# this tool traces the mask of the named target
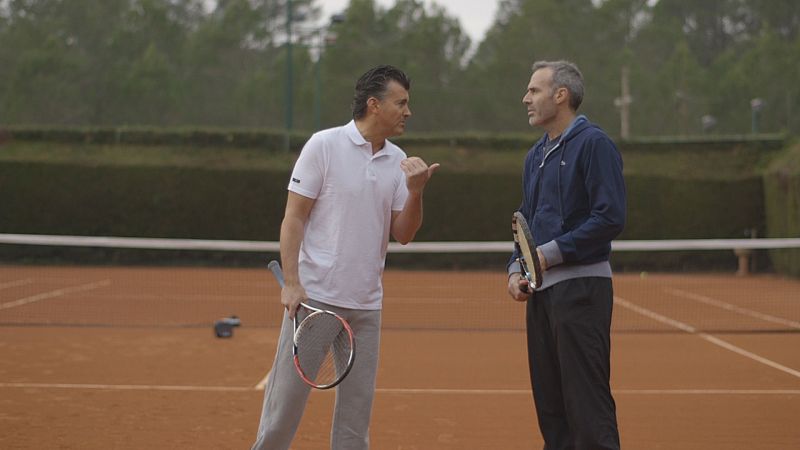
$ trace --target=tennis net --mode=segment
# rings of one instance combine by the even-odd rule
[[[0,326],[19,326],[205,327],[224,317],[236,315],[245,327],[278,327],[282,316],[278,287],[265,264],[279,255],[277,242],[128,238],[0,234]],[[613,243],[615,305],[613,328],[616,332],[800,332],[800,279],[777,274],[774,261],[800,265],[800,239],[744,239],[740,240],[620,241]],[[512,249],[510,242],[427,242],[401,246],[392,243],[384,276],[385,296],[383,322],[385,328],[492,331],[524,329],[525,304],[512,301],[506,293],[505,264]]]

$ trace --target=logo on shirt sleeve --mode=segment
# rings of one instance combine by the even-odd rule
[[[300,179],[292,177],[291,180],[292,182],[300,184],[299,183],[301,182]]]

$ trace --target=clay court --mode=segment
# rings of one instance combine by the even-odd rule
[[[263,392],[258,386],[270,370],[281,312],[278,287],[266,269],[79,267],[41,267],[0,265],[0,448],[7,449],[246,449],[255,437]],[[800,281],[773,276],[622,274],[616,276],[614,330],[612,337],[612,386],[616,400],[624,449],[790,449],[800,444]],[[505,276],[499,272],[418,272],[391,270],[385,274],[386,295],[380,369],[371,432],[373,449],[541,449],[528,379],[524,332],[524,304],[512,302],[505,293]],[[303,450],[327,449],[333,392],[313,392],[293,448]],[[242,320],[231,339],[219,339],[213,334],[213,321],[235,314]]]

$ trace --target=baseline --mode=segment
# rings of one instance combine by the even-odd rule
[[[254,388],[243,386],[209,386],[175,385],[86,384],[72,383],[30,383],[18,382],[4,383],[0,382],[0,388],[100,390],[107,390],[128,391],[132,390],[147,391],[182,391],[205,392],[251,392]],[[628,395],[800,395],[800,389],[612,389],[613,394]],[[530,396],[530,389],[450,389],[428,388],[375,388],[376,394],[404,395],[516,395]],[[336,392],[332,391],[318,391],[322,394]]]

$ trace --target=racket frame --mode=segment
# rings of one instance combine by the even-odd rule
[[[292,341],[293,347],[293,361],[297,372],[300,377],[305,383],[314,388],[322,390],[330,389],[340,384],[349,373],[353,366],[355,355],[355,343],[354,334],[348,322],[343,318],[332,311],[316,308],[305,303],[301,302],[299,306],[310,311],[310,313],[298,322],[297,317],[297,310],[293,319],[293,337]],[[320,384],[309,378],[302,368],[298,354],[298,349],[297,340],[300,328],[305,321],[319,314],[327,314],[332,316],[340,322],[347,333],[349,341],[350,350],[347,362],[344,370],[339,374],[335,380],[330,383],[324,384]]]
[[[342,382],[349,373],[354,363],[355,355],[355,342],[354,333],[348,322],[342,317],[331,311],[313,307],[302,301],[298,308],[302,307],[312,312],[298,323],[297,318],[297,310],[293,318],[293,334],[292,338],[293,354],[293,361],[296,371],[303,382],[314,388],[322,390],[333,388]],[[303,371],[299,362],[297,341],[298,331],[301,326],[303,321],[316,314],[329,314],[336,318],[342,324],[348,335],[350,346],[350,351],[347,363],[345,368],[333,382],[326,384],[319,384],[310,379]],[[277,261],[273,260],[268,263],[268,268],[272,271],[282,290],[285,284],[281,267]]]
[[[524,216],[520,211],[516,211],[512,216],[512,232],[514,239],[515,247],[520,256],[517,259],[520,265],[522,275],[528,281],[528,285],[534,290],[538,288],[543,284],[541,265],[538,257],[536,245],[531,231]],[[521,288],[523,292],[533,293],[523,285]],[[530,270],[532,264],[533,271]]]

